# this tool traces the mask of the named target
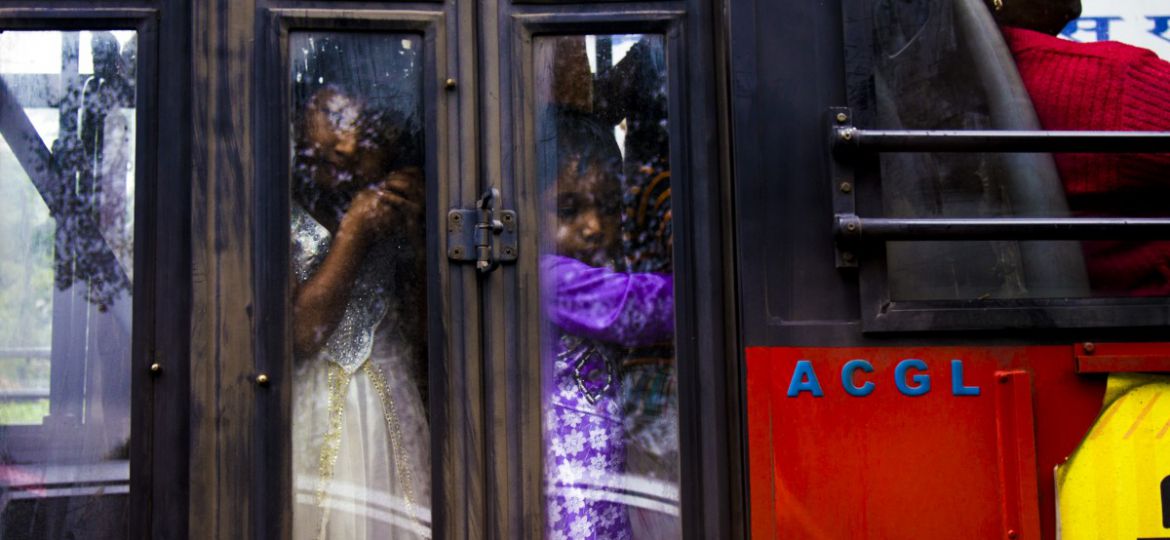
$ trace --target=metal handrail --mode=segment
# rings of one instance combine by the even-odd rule
[[[852,214],[836,214],[834,231],[839,241],[905,241],[960,240],[1170,240],[1170,218],[1012,218],[865,218]]]
[[[867,152],[1003,152],[1007,153],[1054,152],[1114,153],[1170,153],[1170,132],[1096,131],[1005,131],[983,130],[870,130],[847,126],[834,127],[837,148]]]

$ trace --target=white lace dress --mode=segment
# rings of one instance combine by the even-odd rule
[[[429,435],[423,403],[410,366],[414,346],[401,332],[392,304],[397,301],[380,284],[392,278],[394,256],[407,256],[391,242],[384,242],[366,256],[341,322],[320,351],[311,357],[296,359],[293,402],[294,538],[298,540],[414,539],[431,537]],[[292,214],[293,268],[299,283],[307,280],[326,256],[332,235],[302,208],[295,205]]]

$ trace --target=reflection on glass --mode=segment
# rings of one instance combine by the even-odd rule
[[[133,247],[136,34],[131,31],[100,32],[6,31],[0,35],[0,102],[5,120],[0,126],[0,223],[0,250],[6,255],[0,263],[0,537],[17,539],[126,537],[130,416],[131,291]]]
[[[1123,17],[1088,15],[1073,23],[1082,6],[1079,0],[1044,0],[1045,10],[1027,10],[1005,5],[995,15],[1043,128],[1058,130],[1170,131],[1170,63],[1155,52],[1170,53],[1170,41],[1161,40],[1144,31],[1151,20],[1156,25],[1166,6],[1143,5],[1139,2],[1114,2],[1107,6],[1095,1],[1085,3],[1099,15],[1144,12],[1152,17],[1141,19],[1144,37],[1137,37]],[[1073,213],[1084,216],[1157,217],[1170,215],[1162,202],[1170,193],[1165,181],[1170,169],[1170,155],[1166,154],[1058,154],[1054,156]],[[1095,294],[1113,296],[1170,296],[1170,241],[1085,241],[1083,245],[1090,284]],[[1128,38],[1139,44],[1157,47],[1154,51],[1117,42],[1093,42],[1115,38]],[[1076,42],[1055,36],[1060,31],[1086,41]]]
[[[871,65],[854,70],[851,98],[866,126],[887,129],[950,129],[1170,131],[1170,64],[1164,59],[1170,49],[1170,18],[1159,11],[1163,5],[1144,1],[1046,0],[1013,3],[994,0],[878,0],[869,6],[872,49],[854,57]],[[881,155],[882,212],[892,217],[1035,217],[1096,216],[1161,217],[1169,215],[1160,202],[1168,193],[1164,179],[1170,168],[1170,156],[1163,154],[890,154]],[[928,300],[1170,295],[1170,241],[1116,242],[967,242],[890,242],[887,247],[890,293],[893,300]],[[1104,41],[1123,38],[1138,46]]]
[[[426,406],[425,274],[421,114],[421,40],[418,36],[332,33],[294,33],[290,38],[292,110],[292,239],[294,364],[293,455],[295,494],[294,539],[345,539],[430,538],[429,436]]]
[[[862,125],[884,129],[937,130],[1087,130],[1170,131],[1170,65],[1150,51],[1113,43],[1073,42],[1056,35],[1091,41],[1109,38],[1109,32],[1087,33],[1087,29],[1135,24],[1134,13],[1142,12],[1141,25],[1159,24],[1157,16],[1144,1],[1086,2],[1086,17],[1071,23],[1082,7],[1080,0],[1043,0],[1020,2],[989,0],[878,0],[866,6],[870,48],[851,58],[867,64],[852,67],[851,101]],[[898,217],[1077,216],[1166,216],[1166,210],[1154,202],[1166,198],[1164,176],[1170,169],[1170,158],[1163,154],[886,153],[881,155],[882,214]],[[895,300],[1037,298],[1170,295],[1170,271],[1165,271],[1170,242],[996,242],[889,242],[887,248],[890,295]],[[1094,16],[1103,12],[1128,13],[1113,23]],[[1150,34],[1139,41],[1151,45]]]
[[[541,267],[542,305],[548,325],[543,330],[544,419],[547,531],[551,538],[680,538],[678,475],[678,416],[675,367],[670,185],[665,56],[662,37],[641,35],[539,37],[535,43],[537,82],[537,174],[542,210]]]
[[[879,0],[871,5],[872,66],[867,82],[850,90],[863,125],[885,129],[1021,130],[1041,127],[989,12],[981,0]],[[882,186],[881,213],[893,217],[1062,217],[1071,214],[1052,156],[1044,154],[948,154],[886,153],[880,159]],[[889,242],[887,248],[890,295],[893,300],[991,299],[1083,296],[1089,294],[1083,254],[1076,242],[965,241],[961,242]]]

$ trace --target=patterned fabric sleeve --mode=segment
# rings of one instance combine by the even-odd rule
[[[644,346],[670,340],[673,336],[674,328],[673,282],[670,275],[649,273],[624,273],[605,268],[593,267],[571,258],[553,255],[542,256],[541,268],[544,307],[549,320],[566,333],[626,347]]]
[[[291,250],[292,268],[298,283],[303,283],[310,278],[323,259],[329,243],[329,235],[327,230],[316,222],[301,206],[294,204],[291,209],[290,232],[292,248]]]

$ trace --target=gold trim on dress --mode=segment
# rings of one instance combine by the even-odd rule
[[[323,539],[330,510],[325,504],[329,484],[333,477],[337,460],[339,456],[343,430],[348,388],[351,378],[342,367],[332,362],[328,362],[328,407],[329,427],[323,443],[319,460],[318,471],[319,478],[316,495],[316,504],[322,511],[316,538]]]
[[[381,369],[372,362],[367,361],[363,367],[374,387],[383,406],[384,416],[391,439],[395,467],[401,480],[402,492],[408,514],[415,520],[415,508],[413,492],[413,484],[410,465],[405,462],[405,452],[402,442],[401,426],[394,401],[388,390],[387,381]]]

